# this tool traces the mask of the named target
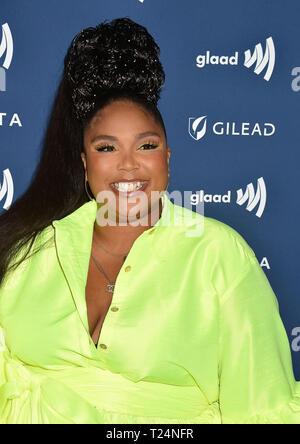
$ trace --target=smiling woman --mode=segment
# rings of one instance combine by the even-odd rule
[[[163,190],[167,183],[170,149],[166,145],[166,137],[162,127],[143,106],[128,99],[123,98],[111,102],[100,109],[96,114],[91,123],[84,132],[84,147],[85,151],[81,154],[89,185],[93,195],[98,197],[96,201],[100,202],[99,192],[110,190],[115,194],[110,204],[117,207],[112,209],[118,223],[121,219],[127,223],[129,208],[137,205],[132,198],[132,203],[126,201],[126,214],[120,214],[121,205],[120,200],[124,198],[137,196],[141,193],[133,193],[138,190],[145,192],[145,208],[140,207],[141,212],[139,222],[146,218],[151,218],[151,205],[158,205],[159,195],[155,203],[151,197],[152,192]],[[106,238],[106,243],[110,244],[113,249],[115,245],[125,245],[127,237],[129,245],[133,238],[129,239],[128,231],[114,229],[113,232],[106,228],[95,229],[99,240]],[[134,238],[137,232],[135,228],[132,233]],[[111,241],[107,238],[111,232]],[[115,221],[108,221],[109,226]]]
[[[73,40],[65,58],[65,67],[50,117],[40,161],[30,187],[0,219],[0,423],[71,424],[104,423],[216,424],[227,423],[300,423],[300,383],[294,379],[288,339],[279,314],[277,299],[250,246],[235,230],[219,221],[201,215],[171,202],[168,196],[170,150],[162,117],[156,106],[165,77],[158,57],[159,48],[145,28],[126,17],[81,31]]]

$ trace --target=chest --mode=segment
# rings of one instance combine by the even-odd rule
[[[90,261],[85,291],[87,310],[87,314],[89,327],[89,331],[95,345],[98,341],[103,323],[112,301],[112,289],[110,284],[115,282],[122,266],[124,260],[113,258],[109,260],[102,257],[99,261],[97,258],[97,265],[91,257]]]
[[[91,260],[87,251],[87,269],[82,268],[66,252],[59,263],[54,249],[45,250],[39,262],[29,262],[30,266],[12,280],[0,294],[0,322],[5,330],[7,344],[15,355],[24,362],[41,367],[67,365],[86,365],[94,360],[114,372],[122,374],[135,381],[163,381],[173,385],[191,384],[190,375],[203,371],[205,380],[217,370],[218,324],[218,305],[214,291],[209,284],[209,271],[206,260],[198,261],[187,251],[181,251],[181,255],[169,253],[166,260],[162,260],[159,250],[150,256],[151,248],[146,238],[140,249],[132,250],[126,261],[110,262],[100,257],[100,253],[96,256],[111,281],[117,281],[113,296],[105,291],[108,281]],[[87,328],[94,342],[105,344],[106,348],[98,347],[97,352],[87,336]]]

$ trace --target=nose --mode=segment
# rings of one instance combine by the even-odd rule
[[[129,171],[136,169],[138,169],[140,165],[139,164],[137,157],[136,157],[134,152],[130,151],[132,152],[123,152],[121,155],[119,162],[119,166],[118,166],[120,170],[124,170]]]

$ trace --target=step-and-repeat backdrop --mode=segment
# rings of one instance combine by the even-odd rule
[[[0,212],[7,211],[12,202],[25,191],[30,182],[38,160],[47,119],[63,66],[63,58],[72,39],[80,30],[107,20],[126,16],[147,27],[161,48],[161,59],[167,75],[159,106],[164,118],[171,150],[169,192],[175,190],[193,192],[193,203],[204,202],[204,214],[229,224],[242,235],[253,249],[278,298],[281,317],[289,339],[296,379],[300,380],[300,308],[299,275],[300,236],[299,228],[300,96],[300,0],[188,0],[50,0],[0,0],[0,111]]]

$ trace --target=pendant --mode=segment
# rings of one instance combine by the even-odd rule
[[[115,292],[114,291],[115,284],[107,284],[107,291],[111,293]]]

